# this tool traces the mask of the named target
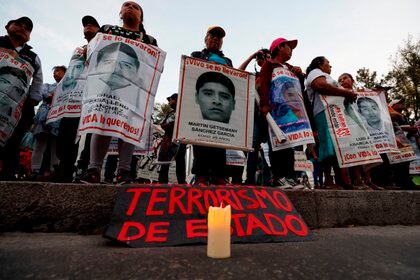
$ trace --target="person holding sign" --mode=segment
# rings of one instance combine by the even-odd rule
[[[131,86],[126,82],[133,79],[132,73],[138,69],[139,65],[138,60],[127,47],[121,47],[126,44],[120,43],[118,47],[112,44],[104,48],[101,55],[98,54],[98,61],[97,66],[104,70],[111,64],[116,64],[116,71],[110,74],[110,79],[103,81],[112,90],[118,90],[121,99],[128,98],[124,92]],[[123,23],[123,27],[117,26],[105,25],[100,28],[98,32],[108,34],[116,35],[136,41],[156,46],[158,45],[156,39],[146,33],[143,24],[143,18],[144,14],[140,5],[132,1],[123,2],[120,12],[120,17]],[[78,178],[81,182],[90,183],[98,183],[100,180],[100,171],[112,137],[98,134],[94,134],[91,139],[90,160],[88,170]],[[130,173],[130,166],[135,146],[132,144],[119,139],[118,143],[119,151],[119,165],[116,179],[119,184],[131,183],[132,179]],[[109,51],[117,52],[117,57],[110,57],[108,54]],[[104,100],[104,106],[106,106],[106,100]]]
[[[319,141],[319,159],[321,162],[325,176],[325,188],[335,188],[342,189],[340,187],[351,188],[350,182],[345,182],[344,178],[348,179],[344,175],[345,170],[341,170],[338,165],[337,159],[330,133],[328,127],[325,110],[326,110],[321,100],[321,95],[342,96],[350,103],[356,102],[357,94],[352,90],[343,88],[329,75],[331,72],[331,66],[326,58],[322,56],[313,59],[307,69],[307,78],[305,83],[307,90],[309,99],[312,103],[315,120]],[[333,166],[336,179],[336,183],[335,185],[331,173],[331,169]],[[339,184],[343,186],[338,186]]]
[[[304,77],[304,74],[300,68],[286,63],[291,59],[293,50],[297,46],[298,40],[289,40],[282,38],[278,38],[270,45],[271,60],[265,62],[261,69],[260,78],[260,87],[257,89],[260,96],[260,110],[264,116],[269,112],[273,111],[273,117],[278,125],[292,123],[298,121],[298,113],[293,107],[292,102],[288,102],[288,96],[293,95],[302,96],[299,77]],[[273,151],[272,143],[269,140],[270,148],[269,153],[273,178],[273,186],[277,186],[283,188],[302,188],[304,187],[295,180],[294,163],[294,152],[293,148],[289,148]],[[273,79],[274,71],[279,72],[284,72],[284,78],[280,78],[276,80]]]
[[[57,155],[60,161],[59,164],[59,175],[57,179],[61,182],[71,182],[73,179],[73,173],[75,170],[75,163],[77,155],[78,145],[76,142],[77,132],[80,119],[80,113],[73,116],[65,117],[61,118],[57,143]],[[88,45],[84,45],[75,49],[71,58],[70,63],[62,82],[60,84],[63,94],[70,95],[70,96],[75,92],[83,90],[84,83],[78,81],[87,79],[85,74],[87,66],[85,69],[86,58],[84,54]],[[82,18],[83,32],[84,36],[88,43],[93,39],[100,27],[99,24],[94,17],[87,15]],[[81,105],[81,99],[78,104],[73,103],[65,105]],[[73,102],[76,100],[68,100]],[[86,138],[90,138],[89,134]]]
[[[196,101],[200,108],[203,119],[208,119],[221,122],[228,123],[232,112],[234,108],[234,90],[226,79],[222,78],[224,82],[214,80],[215,74],[209,74],[205,73],[197,83],[196,88]],[[194,157],[192,173],[196,175],[196,184],[226,184],[226,150],[220,148],[206,147],[194,145],[193,150]],[[201,51],[196,51],[190,54],[193,57],[198,58],[219,64],[232,66],[232,62],[229,58],[225,57],[221,50],[224,38],[226,34],[223,28],[216,26],[212,26],[208,28],[205,38],[205,42],[206,48]],[[220,100],[215,107],[210,104],[214,104],[212,100]]]
[[[42,98],[41,93],[43,82],[41,62],[38,56],[27,43],[30,39],[30,35],[33,29],[33,22],[27,17],[22,17],[17,19],[9,21],[5,28],[7,32],[7,36],[0,36],[0,49],[4,49],[9,52],[15,54],[29,64],[34,70],[32,77],[31,85],[29,89],[29,93],[25,91],[25,99],[20,118],[11,135],[6,141],[4,147],[0,147],[0,163],[2,163],[2,168],[0,172],[0,178],[3,180],[15,180],[15,171],[19,163],[19,145],[25,134],[33,122],[34,112],[34,106],[37,105]],[[14,86],[20,86],[20,82]],[[27,83],[31,79],[27,79]]]

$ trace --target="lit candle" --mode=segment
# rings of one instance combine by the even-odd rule
[[[229,205],[223,208],[221,204],[221,207],[214,207],[210,206],[208,214],[208,236],[207,253],[208,257],[215,258],[226,258],[230,257],[230,237],[231,215],[231,206]]]

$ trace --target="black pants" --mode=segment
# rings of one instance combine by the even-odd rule
[[[220,148],[206,147],[194,145],[193,148],[194,159],[193,164],[192,173],[196,175],[196,177],[206,177],[210,179],[213,178],[226,178],[226,150]]]
[[[75,143],[76,139],[78,126],[80,118],[62,118],[60,122],[59,128],[59,132],[57,140],[57,156],[60,160],[59,165],[60,174],[61,174],[67,179],[71,179],[75,168],[75,163],[77,156],[78,148],[78,144]]]
[[[273,180],[278,180],[285,177],[286,178],[294,179],[295,175],[294,168],[294,150],[291,148],[276,151],[272,151],[271,144],[270,146],[269,153],[269,157],[271,165],[271,168],[273,176]]]
[[[177,153],[175,157],[176,165],[176,169],[177,183],[180,184],[186,184],[186,167],[185,158],[186,150],[186,146],[185,144],[181,144],[178,149]],[[168,183],[169,179],[168,177],[170,164],[164,164],[166,165],[161,165],[161,167],[159,173],[159,183]]]
[[[34,109],[31,103],[30,98],[27,98],[22,109],[22,113],[21,117],[11,136],[6,143],[5,147],[0,147],[0,159],[3,163],[2,169],[0,173],[0,178],[3,180],[11,180],[15,179],[15,175],[19,166],[20,158],[20,144],[25,134],[30,128],[33,123],[34,113]]]

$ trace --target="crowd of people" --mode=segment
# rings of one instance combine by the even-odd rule
[[[382,190],[390,186],[410,189],[415,188],[408,171],[410,162],[391,164],[385,154],[380,154],[384,163],[362,165],[349,168],[339,167],[326,116],[326,109],[321,100],[321,96],[340,96],[349,104],[356,102],[360,113],[368,119],[368,129],[374,129],[380,122],[374,113],[377,108],[366,99],[359,98],[352,75],[345,73],[341,74],[337,81],[332,78],[330,61],[324,56],[314,57],[305,71],[288,63],[299,41],[276,38],[267,49],[261,49],[251,54],[237,69],[244,70],[255,60],[256,89],[261,102],[255,107],[252,146],[254,151],[247,153],[246,166],[227,166],[226,149],[193,145],[193,164],[194,184],[219,185],[228,183],[279,187],[283,189],[300,189],[308,187],[307,175],[295,170],[295,152],[304,151],[314,167],[313,180],[315,188],[326,189],[365,189]],[[0,148],[0,180],[16,180],[22,178],[26,180],[64,182],[98,183],[102,181],[101,171],[111,140],[110,136],[89,134],[80,142],[77,135],[80,117],[64,117],[52,123],[46,121],[57,85],[67,88],[74,87],[74,80],[84,75],[83,66],[86,62],[86,45],[78,47],[83,55],[71,58],[80,61],[81,68],[73,67],[67,71],[66,66],[55,66],[53,70],[54,84],[42,84],[41,60],[28,44],[34,23],[27,17],[10,20],[6,26],[7,35],[0,37],[0,49],[14,52],[35,69],[27,98],[22,106],[20,119],[4,146]],[[266,115],[273,111],[283,112],[284,121],[295,118],[290,109],[291,104],[281,105],[270,99],[273,70],[279,67],[294,74],[294,83],[299,85],[294,93],[302,97],[314,133],[315,143],[302,147],[288,148],[274,151],[269,140]],[[115,35],[157,47],[157,40],[146,32],[143,23],[144,13],[140,5],[132,1],[128,1],[123,4],[119,13],[123,26],[109,25],[100,26],[93,16],[85,16],[82,20],[84,38],[89,43],[98,32]],[[159,125],[164,131],[159,153],[160,161],[169,161],[160,166],[159,183],[168,183],[169,162],[175,160],[177,183],[186,184],[186,144],[173,144],[173,130],[176,112],[177,94],[172,94],[167,98],[171,110]],[[220,77],[208,75],[197,82],[196,97],[204,119],[216,118],[220,122],[229,121],[230,116],[214,115],[202,108],[207,103],[222,102],[217,100],[225,98],[227,106],[234,106],[234,101],[228,102],[235,97],[234,89]],[[104,178],[106,182],[124,184],[136,181],[136,157],[132,157],[136,145],[118,139],[118,156],[108,156]],[[221,26],[210,26],[204,37],[205,49],[193,52],[190,56],[218,64],[234,67],[232,61],[221,51],[226,33]],[[138,70],[139,64],[134,55],[117,44],[121,56],[127,56],[127,63],[115,63],[114,58],[104,52],[97,55],[97,67],[114,63],[117,67],[113,76],[104,82],[113,90],[123,90],[127,86],[122,84],[133,67]],[[420,140],[418,126],[410,124],[403,113],[406,109],[402,99],[389,105],[391,120],[398,123],[410,137],[415,137],[418,145]],[[206,91],[206,83],[220,82],[218,91]],[[6,111],[7,102],[1,102],[1,112]],[[19,166],[32,165],[22,171]],[[7,95],[7,91],[1,90],[2,95]],[[41,103],[35,115],[35,107]],[[32,151],[31,161],[27,156]],[[243,173],[247,178],[242,181]],[[5,74],[13,75],[11,71]],[[268,145],[268,150],[263,148]]]

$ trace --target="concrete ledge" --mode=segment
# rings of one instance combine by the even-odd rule
[[[106,228],[113,210],[117,189],[114,185],[93,185],[63,184],[28,182],[0,182],[0,231],[75,232],[90,234],[100,233]],[[285,191],[310,228],[323,228],[349,226],[388,225],[420,225],[420,191],[344,191],[319,190],[315,191]]]

